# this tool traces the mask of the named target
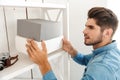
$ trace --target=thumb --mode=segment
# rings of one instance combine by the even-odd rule
[[[47,52],[47,50],[46,45],[44,40],[43,39],[41,43],[42,49],[43,51]]]

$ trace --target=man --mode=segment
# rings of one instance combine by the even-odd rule
[[[82,65],[85,65],[86,67],[83,77],[81,80],[120,80],[120,75],[119,77],[120,71],[120,52],[118,48],[115,40],[112,40],[112,38],[116,30],[118,25],[118,21],[116,15],[110,10],[106,8],[102,7],[95,7],[91,9],[90,9],[88,13],[88,18],[86,24],[85,23],[85,28],[83,32],[84,36],[84,41],[85,45],[92,45],[94,50],[93,50],[91,54],[85,55],[83,55],[73,48],[70,42],[65,39],[63,39],[63,50],[67,51],[70,54],[74,61]],[[44,41],[42,41],[41,46],[42,44],[42,49],[40,49],[38,48],[36,43],[32,40],[28,40],[28,42],[26,46],[27,48],[27,52],[28,52],[31,59],[39,66],[43,76],[43,80],[57,80],[54,74],[51,69],[50,65],[47,58],[47,50]]]

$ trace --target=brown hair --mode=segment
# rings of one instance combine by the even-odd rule
[[[116,13],[114,13],[109,9],[102,7],[93,7],[95,8],[91,8],[88,13],[88,18],[92,18],[96,20],[96,24],[100,26],[101,27],[101,31],[105,31],[103,30],[107,28],[112,28],[113,32],[112,36],[114,34],[117,28],[118,24],[118,20],[116,15],[114,14]]]

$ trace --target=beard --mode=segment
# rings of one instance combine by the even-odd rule
[[[94,39],[92,40],[91,41],[89,36],[86,40],[85,38],[84,44],[88,46],[94,45],[98,44],[102,42],[103,38],[102,34],[98,36]],[[87,39],[88,39],[88,40],[87,41]]]

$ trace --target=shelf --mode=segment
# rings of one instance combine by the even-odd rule
[[[19,55],[18,58],[19,56],[19,60],[16,62],[18,63],[16,63],[10,67],[3,69],[3,71],[0,71],[0,80],[8,80],[13,78],[29,70],[34,68],[34,67],[37,65],[33,63],[26,54],[22,53],[17,54]],[[49,58],[48,59],[49,61],[55,58],[65,54],[63,50],[59,50],[57,51],[56,51],[52,53],[49,55],[48,56]]]
[[[15,2],[14,0],[14,2],[10,1],[0,1],[0,6],[5,7],[24,7],[37,8],[41,8],[39,7],[44,8],[53,8],[57,9],[60,8],[58,9],[62,8],[60,9],[65,8],[67,7],[64,5],[59,4],[47,3],[31,2],[25,2],[19,1]]]
[[[16,76],[17,76],[33,68],[35,65],[28,57],[28,56],[22,53],[17,54],[20,55],[18,57],[19,59],[15,64],[9,67],[4,69],[1,71],[0,72],[0,80],[7,80],[15,77]]]

